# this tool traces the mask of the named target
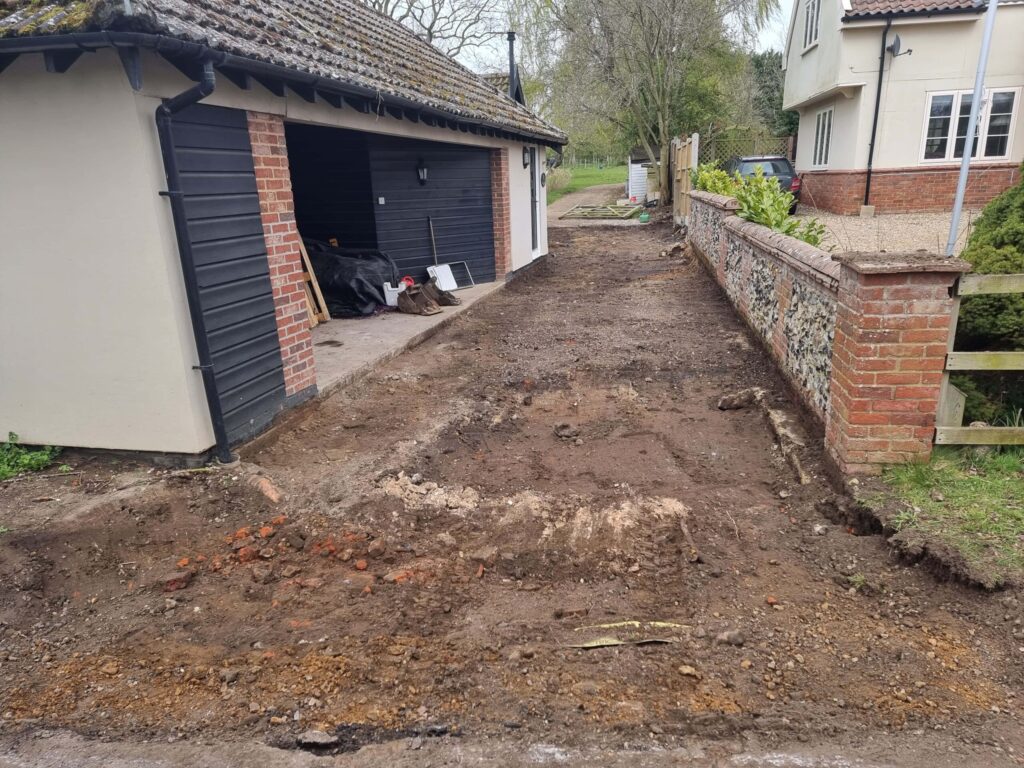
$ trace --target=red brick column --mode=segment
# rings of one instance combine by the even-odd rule
[[[928,460],[931,451],[952,311],[955,305],[949,291],[957,277],[970,268],[966,262],[923,253],[903,254],[848,254],[836,258],[842,262],[830,385],[830,405],[826,423],[826,448],[843,473],[876,473],[883,464]]]
[[[511,234],[509,184],[509,152],[507,148],[502,149],[492,149],[490,155],[492,204],[493,218],[496,275],[499,279],[511,270]]]
[[[287,396],[296,395],[316,385],[316,375],[308,313],[302,277],[303,272],[298,232],[295,221],[294,208],[283,121],[281,117],[264,113],[248,112],[248,124],[268,258]]]

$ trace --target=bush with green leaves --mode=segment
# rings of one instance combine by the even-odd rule
[[[1024,273],[1024,180],[997,197],[986,207],[976,223],[967,246],[960,257],[971,263],[973,272],[983,274],[1001,274]],[[958,342],[962,348],[981,349],[1024,349],[1024,294],[967,297],[964,301],[958,326]]]
[[[765,176],[759,167],[753,176],[742,179],[734,195],[739,203],[738,215],[743,219],[768,227],[773,230],[805,242],[816,247],[821,246],[827,228],[816,219],[798,220],[790,215],[795,199],[791,193],[781,188],[776,178]]]
[[[966,248],[960,256],[972,265],[972,272],[980,274],[1005,274],[1024,273],[1024,180],[990,201],[976,222]],[[964,351],[1024,350],[1024,294],[968,296],[963,299],[957,328],[956,349]],[[1020,372],[957,374],[952,382],[967,394],[965,422],[979,420],[994,423],[1005,421],[1024,407],[1024,373]]]
[[[737,189],[741,186],[743,182],[739,175],[730,176],[727,172],[717,167],[717,163],[705,163],[699,165],[691,171],[691,185],[694,189],[720,195],[735,197]]]
[[[7,442],[0,443],[0,480],[4,480],[26,472],[44,469],[51,464],[54,459],[60,452],[59,448],[48,446],[32,449],[19,444],[17,434],[9,433]]]

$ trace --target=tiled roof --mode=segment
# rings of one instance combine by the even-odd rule
[[[851,9],[844,14],[846,19],[867,17],[910,14],[918,14],[979,11],[984,9],[986,3],[973,0],[850,0]]]
[[[565,134],[411,32],[400,23],[377,13],[358,0],[65,0],[48,3],[37,0],[0,0],[0,38],[105,31],[133,31],[161,35],[204,45],[218,51],[379,93],[405,99],[469,121],[480,121],[516,133],[564,144]]]

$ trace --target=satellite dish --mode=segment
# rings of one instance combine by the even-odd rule
[[[899,56],[901,49],[901,41],[900,37],[897,33],[893,39],[892,43],[886,49],[891,53],[893,57]]]

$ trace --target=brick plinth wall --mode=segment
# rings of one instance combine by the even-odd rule
[[[509,272],[511,265],[511,234],[509,184],[509,152],[507,148],[490,150],[491,185],[496,276],[500,278]]]
[[[843,473],[875,472],[884,464],[927,460],[931,453],[953,303],[949,292],[956,278],[970,268],[966,262],[915,252],[911,254],[848,254],[842,257],[831,379],[831,405],[826,422],[826,445],[834,462]]]
[[[950,210],[953,206],[960,165],[877,169],[873,172],[870,204],[874,205],[877,213],[891,213]],[[802,203],[843,215],[858,214],[863,200],[867,171],[854,171],[812,171],[802,174],[803,185]],[[1020,167],[1015,164],[1001,163],[997,164],[973,165],[969,174],[965,202],[968,207],[979,208],[1020,180]]]
[[[306,300],[303,284],[303,271],[298,232],[295,221],[294,207],[283,121],[281,117],[264,113],[248,112],[248,124],[270,273],[287,395],[293,396],[315,387],[316,374]]]

